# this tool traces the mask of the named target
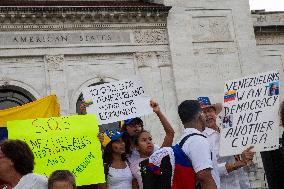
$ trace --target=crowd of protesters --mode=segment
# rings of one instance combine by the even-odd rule
[[[175,132],[170,123],[162,112],[157,102],[151,100],[150,105],[160,121],[165,133],[165,137],[161,146],[153,143],[153,139],[151,133],[144,129],[143,120],[138,117],[122,121],[120,130],[108,130],[99,134],[98,138],[102,144],[103,158],[104,168],[106,183],[102,183],[92,187],[102,189],[154,189],[158,188],[165,189],[188,189],[192,188],[211,189],[249,189],[249,183],[248,179],[244,172],[243,167],[248,166],[251,162],[254,156],[253,147],[250,147],[237,156],[219,157],[220,130],[216,120],[222,108],[222,104],[203,104],[197,100],[185,100],[178,107],[178,114],[183,125],[184,129],[182,134],[177,141],[179,142],[173,147],[173,141]],[[29,147],[25,142],[18,140],[3,140],[0,145],[0,189],[76,189],[75,176],[67,170],[58,170],[52,173],[49,178],[33,173],[35,163],[33,153]],[[185,157],[181,163],[172,157],[179,155]]]

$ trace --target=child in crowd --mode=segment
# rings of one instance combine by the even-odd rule
[[[99,184],[99,189],[136,189],[137,187],[137,183],[134,179],[130,170],[128,161],[127,160],[126,155],[125,144],[122,138],[122,137],[124,133],[123,132],[113,131],[107,131],[103,134],[104,138],[102,144],[105,148],[104,147],[103,159],[105,171],[106,179],[106,183],[102,184]]]
[[[136,140],[138,135],[140,136],[141,132],[143,132],[144,134],[143,121],[139,118],[134,118],[125,121],[123,127],[122,125],[122,130],[127,132],[126,133],[123,137],[124,140],[127,146],[130,146],[129,151],[127,151],[128,157],[129,162],[131,163],[137,160],[138,159],[140,159],[141,155],[137,149],[138,146],[135,144],[135,140]],[[158,103],[152,100],[150,101],[150,105],[152,108],[154,113],[158,116],[166,134],[163,142],[162,146],[171,146],[173,141],[174,135],[174,131],[171,125],[165,116],[161,111]],[[160,148],[159,146],[152,143],[153,144],[153,148],[152,153]],[[150,132],[145,132],[148,133],[150,136]]]
[[[139,189],[143,189],[143,185],[141,173],[147,170],[142,170],[146,167],[143,168],[143,165],[141,165],[141,162],[145,161],[158,149],[155,149],[150,132],[143,130],[136,136],[135,141],[136,150],[137,150],[139,154],[139,158],[132,160],[131,165],[130,163],[130,168],[133,175],[137,181],[139,188]],[[166,136],[162,145],[162,147],[167,147],[172,145],[172,140],[170,139]]]
[[[146,131],[147,130],[142,130],[135,135],[134,140],[134,147],[135,147],[132,154],[129,159],[131,163],[130,168],[132,173],[136,179],[138,183],[139,187],[139,189],[143,189],[143,185],[142,180],[141,171],[145,171],[141,165],[141,162],[149,158],[155,151],[159,149],[158,145],[154,145],[150,132]],[[151,101],[151,106],[159,118],[163,126],[166,133],[164,140],[162,144],[162,147],[167,147],[172,145],[174,136],[174,131],[170,124],[166,118],[162,113],[158,104],[157,102]]]
[[[48,189],[76,189],[76,184],[74,175],[69,171],[67,170],[57,170],[52,173],[48,180]]]
[[[125,120],[122,125],[121,130],[124,134],[118,137],[122,137],[117,142],[123,143],[124,149],[124,153],[120,155],[121,159],[119,160],[124,167],[118,174],[119,169],[112,166],[110,157],[114,154],[110,145],[107,147],[105,143],[109,143],[106,141],[106,137],[101,137],[109,132],[99,135],[99,138],[105,148],[103,157],[105,165],[105,173],[107,176],[107,184],[101,186],[100,189],[104,187],[109,186],[106,188],[110,189],[112,184],[112,180],[118,181],[117,185],[122,182],[118,176],[114,180],[109,174],[109,170],[113,171],[115,175],[125,175],[122,179],[126,179],[128,176],[128,184],[131,177],[133,181],[132,188],[137,187],[137,180],[140,188],[141,189],[143,188],[142,180],[140,172],[140,162],[150,157],[152,153],[161,148],[157,145],[153,144],[152,137],[149,132],[144,130],[143,126],[143,122],[141,118],[136,117],[131,119]],[[166,134],[163,142],[162,147],[172,146],[174,135],[174,131],[171,125],[165,116],[161,111],[159,106],[157,102],[151,100],[149,105],[153,108],[153,112],[158,116]],[[132,172],[131,176],[127,174],[129,174],[128,169],[130,170],[128,166],[127,162],[129,162]],[[132,174],[133,174],[136,179],[132,178]],[[130,187],[129,183],[127,187]],[[122,188],[127,188],[126,186]],[[124,171],[125,173],[121,172]]]

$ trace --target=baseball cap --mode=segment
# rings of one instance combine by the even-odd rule
[[[120,132],[116,130],[106,130],[103,135],[104,139],[102,143],[102,144],[105,148],[111,141],[115,141],[119,139],[119,138],[123,136],[124,132]]]
[[[211,104],[209,97],[198,97],[198,100],[202,109],[209,108],[211,107],[215,109],[217,115],[218,114],[222,111],[222,105],[221,103]]]

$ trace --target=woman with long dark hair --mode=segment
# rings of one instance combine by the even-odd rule
[[[99,185],[99,189],[135,189],[137,188],[137,184],[134,179],[130,170],[126,156],[126,153],[125,144],[122,138],[121,138],[124,133],[123,133],[116,131],[106,131],[104,134],[104,139],[102,143],[103,146],[105,147],[103,155],[104,168],[105,168],[106,183],[102,184]]]

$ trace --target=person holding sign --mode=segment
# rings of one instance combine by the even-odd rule
[[[103,134],[104,138],[102,142],[103,147],[105,147],[103,155],[103,159],[105,171],[106,183],[104,184],[99,184],[99,189],[129,189],[136,188],[136,183],[133,178],[132,174],[129,167],[129,164],[126,157],[125,144],[123,140],[122,141],[123,132],[119,132],[114,130],[108,130]]]
[[[207,137],[209,142],[212,146],[218,159],[218,170],[220,175],[221,187],[223,189],[249,189],[249,181],[242,168],[248,164],[253,158],[254,154],[255,153],[251,151],[252,147],[249,148],[242,153],[242,159],[238,158],[234,158],[234,156],[223,157],[219,157],[219,146],[220,132],[219,128],[216,123],[217,115],[221,112],[222,108],[222,104],[211,104],[211,103],[208,97],[199,97],[198,99],[201,105],[204,114],[206,119],[206,128],[202,133]]]
[[[18,140],[4,140],[0,145],[0,179],[8,183],[11,188],[16,189],[47,189],[47,178],[43,176],[32,173],[34,166],[34,156],[29,146],[25,142]]]
[[[121,131],[125,133],[122,137],[125,143],[126,147],[126,153],[130,162],[130,163],[140,158],[140,155],[136,148],[138,146],[136,145],[135,144],[135,140],[140,132],[144,130],[144,127],[142,119],[138,117],[134,118],[132,118],[121,122]],[[170,146],[172,145],[174,134],[175,133],[170,123],[166,117],[161,110],[158,103],[156,101],[152,100],[150,101],[150,105],[152,108],[154,113],[156,114],[160,121],[163,127],[166,134],[164,140],[162,147]],[[83,103],[82,107],[81,105],[81,111],[85,111],[87,104],[88,103]],[[104,134],[102,132],[99,136],[100,141],[103,143],[104,139],[105,138],[101,136]],[[154,147],[153,152],[159,149],[160,147],[154,143]]]
[[[131,118],[120,122],[121,131],[126,133],[123,136],[123,140],[125,141],[127,148],[126,147],[126,152],[130,157],[133,153],[134,154],[137,156],[139,156],[139,154],[135,148],[134,142],[135,138],[139,132],[140,133],[143,129],[144,131],[144,126],[143,121],[141,118],[137,117],[135,118]]]

